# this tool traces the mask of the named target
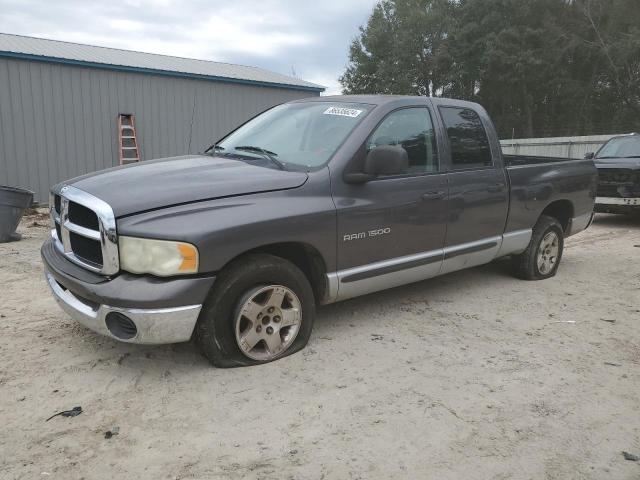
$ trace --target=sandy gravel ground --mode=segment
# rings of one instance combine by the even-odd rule
[[[21,223],[24,241],[0,246],[0,479],[38,479],[206,479],[640,479],[640,463],[623,459],[622,450],[640,454],[640,220],[602,215],[588,232],[568,240],[560,272],[554,279],[534,283],[515,280],[502,262],[323,308],[306,351],[262,367],[226,370],[211,368],[190,344],[155,347],[128,345],[97,336],[72,322],[58,308],[44,284],[38,250],[47,232],[47,218],[28,217]],[[78,406],[84,409],[79,417],[44,420],[55,412]],[[107,440],[104,433],[118,426],[119,434]]]

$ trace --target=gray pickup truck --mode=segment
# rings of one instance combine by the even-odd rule
[[[150,161],[83,176],[54,186],[51,195],[52,234],[42,247],[46,278],[59,304],[72,317],[94,331],[122,341],[154,344],[188,341],[193,337],[211,363],[224,367],[257,364],[277,359],[302,349],[309,339],[317,304],[327,304],[510,257],[517,277],[534,281],[555,275],[562,256],[564,238],[587,228],[592,218],[597,176],[593,161],[503,156],[493,124],[482,106],[464,101],[418,97],[374,96],[315,97],[280,105],[258,115],[200,154]]]

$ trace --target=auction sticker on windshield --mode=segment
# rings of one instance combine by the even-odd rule
[[[328,108],[322,114],[329,115],[337,115],[342,116],[353,117],[353,118],[357,117],[361,114],[363,110],[353,109],[341,107],[337,107],[333,106]]]

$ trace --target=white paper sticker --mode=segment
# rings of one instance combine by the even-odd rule
[[[324,111],[323,114],[328,115],[334,115],[350,117],[354,118],[359,116],[363,110],[339,107],[330,107]]]

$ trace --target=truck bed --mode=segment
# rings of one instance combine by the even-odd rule
[[[588,214],[592,211],[595,195],[597,178],[596,171],[593,161],[589,160],[549,157],[512,155],[504,155],[504,161],[510,185],[510,197],[508,218],[505,231],[512,231],[529,228],[533,225],[546,206],[557,200],[564,200],[565,204],[571,211],[566,212],[569,217],[573,217]]]

